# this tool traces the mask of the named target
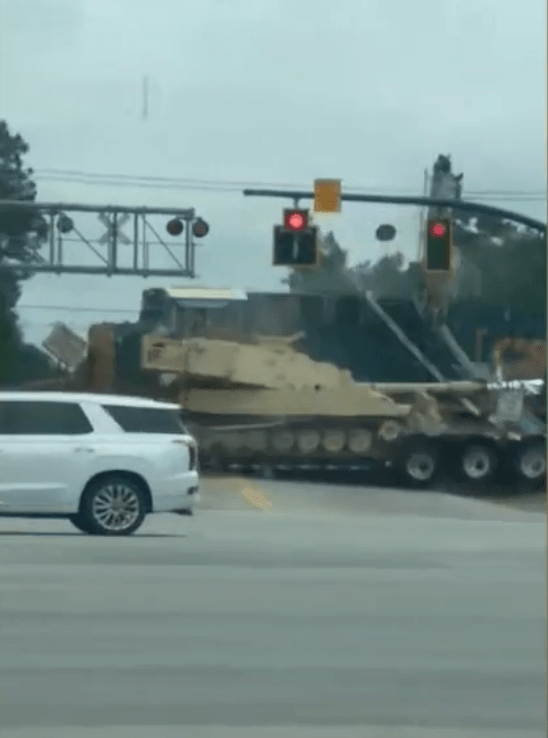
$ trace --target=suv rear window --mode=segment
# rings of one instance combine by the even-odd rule
[[[78,404],[65,402],[5,400],[0,403],[0,434],[9,435],[77,435],[91,433],[93,429],[86,415]]]
[[[182,434],[187,434],[186,429],[177,410],[158,408],[133,407],[114,405],[103,405],[103,407],[120,427],[126,432],[137,433]]]

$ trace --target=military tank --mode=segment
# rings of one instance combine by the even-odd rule
[[[523,479],[537,482],[545,472],[543,426],[522,408],[512,414],[500,404],[502,391],[525,391],[525,386],[506,387],[483,382],[393,383],[376,384],[356,382],[349,371],[311,359],[293,348],[299,337],[257,337],[254,343],[243,344],[219,339],[190,338],[183,340],[148,333],[141,340],[141,368],[145,377],[157,376],[163,395],[179,402],[184,411],[185,421],[200,444],[202,462],[218,468],[245,466],[269,470],[276,468],[360,468],[366,461],[392,465],[405,483],[420,487],[431,482],[441,466],[450,466],[470,483],[484,483],[492,479],[503,455],[513,461],[513,467]]]

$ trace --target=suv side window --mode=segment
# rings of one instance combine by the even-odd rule
[[[110,405],[104,405],[103,408],[125,432],[133,433],[186,434],[187,430],[183,424],[178,411],[169,409]]]
[[[26,401],[9,400],[0,402],[0,434],[7,435],[77,435],[91,433],[93,428],[81,407],[75,403],[44,401]]]

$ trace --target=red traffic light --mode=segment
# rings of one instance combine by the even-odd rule
[[[172,236],[179,236],[183,231],[184,226],[181,220],[177,218],[174,218],[167,223],[166,229],[168,233]]]
[[[426,272],[452,272],[454,251],[453,253],[452,220],[448,218],[428,219],[425,259]]]
[[[308,211],[304,210],[284,210],[284,227],[289,230],[296,231],[303,231],[308,229]]]
[[[200,238],[206,236],[209,231],[209,224],[200,218],[199,218],[192,224],[192,234],[196,237]]]
[[[431,223],[429,231],[431,236],[439,238],[443,237],[446,234],[447,230],[446,226],[440,222],[436,222],[432,224]]]

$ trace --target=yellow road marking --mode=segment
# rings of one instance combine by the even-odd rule
[[[257,484],[251,483],[247,480],[245,480],[245,485],[239,491],[246,501],[253,506],[261,509],[266,512],[271,512],[272,503],[267,494]]]
[[[214,486],[215,490],[220,492],[226,490],[236,493],[242,497],[248,505],[266,512],[271,512],[272,502],[266,492],[255,482],[244,477],[232,477],[228,476],[223,478],[216,478]]]

